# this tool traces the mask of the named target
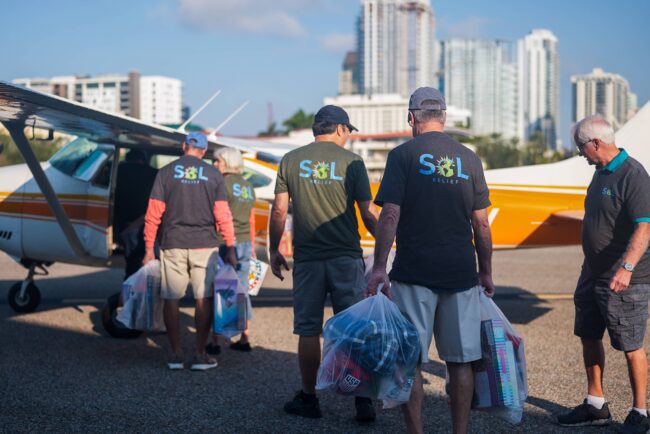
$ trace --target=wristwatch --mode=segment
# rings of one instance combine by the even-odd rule
[[[632,272],[634,271],[635,265],[631,263],[627,262],[623,262],[621,266],[623,268],[627,271]]]

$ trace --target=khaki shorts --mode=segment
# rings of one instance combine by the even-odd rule
[[[203,249],[173,249],[161,250],[160,254],[161,266],[161,299],[180,299],[184,297],[187,287],[191,282],[195,299],[208,298],[213,297],[213,283],[217,269],[218,259],[218,248],[207,248]]]
[[[322,332],[325,305],[327,293],[330,293],[333,310],[335,314],[351,306],[361,300],[363,291],[365,287],[364,278],[364,261],[360,258],[343,256],[324,260],[300,262],[294,263],[293,274],[293,290],[294,334],[301,336],[319,336]]]
[[[480,336],[480,315],[479,286],[464,290],[440,290],[435,292],[426,287],[393,281],[391,285],[393,300],[407,319],[415,326],[420,336],[421,350],[421,359],[422,363],[430,361],[428,355],[432,339],[435,335],[436,348],[440,359],[447,362],[460,363],[472,362],[482,358]]]

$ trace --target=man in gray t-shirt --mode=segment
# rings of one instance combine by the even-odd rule
[[[605,360],[602,338],[607,328],[613,348],[625,352],[633,394],[632,409],[624,422],[624,432],[647,432],[650,428],[646,407],[647,379],[648,366],[644,346],[650,291],[650,254],[647,249],[650,236],[650,178],[642,165],[616,146],[612,127],[600,116],[590,116],[577,123],[572,134],[580,155],[586,158],[589,164],[597,167],[586,195],[582,237],[582,243],[585,259],[574,297],[576,311],[574,333],[581,339],[587,376],[587,398],[571,412],[558,417],[558,423],[567,426],[609,423],[611,416],[603,392],[603,372]]]

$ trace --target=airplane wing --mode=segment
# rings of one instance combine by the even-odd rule
[[[573,220],[577,220],[581,221],[584,220],[585,211],[583,210],[561,210],[563,211],[559,211],[552,213],[553,216]]]
[[[0,122],[6,127],[17,146],[71,247],[82,263],[92,264],[96,262],[85,250],[72,224],[33,151],[25,135],[25,128],[31,127],[56,131],[87,139],[97,143],[109,143],[119,147],[152,150],[158,153],[179,154],[186,133],[166,127],[147,123],[130,117],[114,114],[88,107],[80,103],[1,81],[0,82]],[[228,146],[247,152],[256,152],[261,142],[227,138],[218,136],[209,142],[209,148],[214,149],[221,146]]]
[[[148,149],[163,152],[178,153],[185,136],[183,132],[159,125],[147,123],[137,119],[88,107],[80,103],[5,82],[0,80],[0,122],[8,122],[36,128],[49,129],[85,138],[98,143],[109,143],[128,148]],[[259,141],[218,136],[209,141],[209,148],[214,149],[221,146],[232,147],[245,152],[257,152],[261,146],[273,146],[272,143]]]

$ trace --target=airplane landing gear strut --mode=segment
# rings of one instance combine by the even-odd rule
[[[47,275],[49,274],[43,263],[33,262],[29,264],[27,277],[22,282],[17,282],[11,286],[8,295],[8,303],[15,312],[22,313],[27,313],[32,312],[37,308],[40,303],[41,299],[40,291],[34,283],[34,276],[39,275]]]

